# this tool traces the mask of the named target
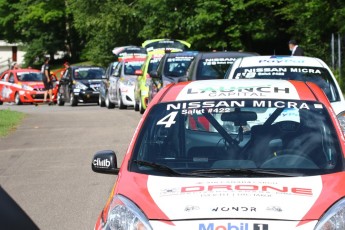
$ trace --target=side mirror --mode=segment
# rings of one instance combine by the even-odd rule
[[[111,150],[104,150],[102,151],[96,152],[92,160],[92,162],[91,167],[94,172],[108,174],[113,174],[117,175],[119,171],[119,168],[117,168],[117,160],[115,152]]]
[[[143,74],[142,70],[140,69],[136,70],[135,71],[135,75],[139,76]]]
[[[150,78],[157,78],[155,79],[160,78],[158,76],[158,72],[155,70],[152,71],[148,74],[152,77]]]
[[[342,131],[344,134],[345,136],[345,111],[343,111],[337,115],[337,118],[339,122],[340,128],[341,126]]]

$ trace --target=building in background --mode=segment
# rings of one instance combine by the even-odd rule
[[[20,66],[21,65],[24,63],[24,57],[25,53],[19,43],[7,43],[6,41],[2,40],[0,40],[0,72],[2,72],[10,67],[13,62],[17,62]]]

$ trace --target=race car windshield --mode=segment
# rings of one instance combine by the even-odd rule
[[[220,79],[223,79],[227,70],[230,68],[236,59],[237,58],[206,58],[208,59],[203,59],[199,60],[198,66],[197,69],[196,80]]]
[[[42,73],[38,72],[19,72],[17,73],[18,81],[25,82],[41,82],[43,77]]]
[[[175,172],[176,176],[189,174],[194,177],[196,173],[206,176],[240,177],[244,175],[250,177],[312,175],[319,175],[337,172],[342,170],[342,155],[334,126],[327,111],[322,104],[315,102],[287,100],[214,100],[210,101],[194,101],[158,104],[152,108],[139,134],[131,161],[130,170],[141,173],[159,175]],[[134,162],[147,162],[144,164],[138,164]],[[151,167],[156,164],[160,167]]]
[[[166,60],[164,68],[164,74],[165,76],[174,77],[180,77],[186,75],[186,72],[194,57],[190,56],[186,56],[184,57],[181,56],[177,57],[170,57]]]
[[[104,70],[100,68],[79,68],[74,70],[74,79],[77,80],[87,80],[98,79],[102,79],[102,77],[104,74]]]
[[[138,70],[140,70],[144,62],[145,61],[134,61],[132,62],[127,62],[125,63],[124,74],[127,75],[135,75],[135,71]]]
[[[270,66],[264,67],[253,67],[237,68],[233,76],[236,79],[242,78],[273,79],[278,79],[293,80],[314,82],[324,91],[328,98],[332,102],[339,101],[340,97],[336,89],[335,83],[330,74],[328,70],[324,68],[308,67],[298,67],[292,66],[288,67],[284,66]]]

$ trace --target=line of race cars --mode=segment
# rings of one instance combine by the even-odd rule
[[[117,156],[113,150],[103,150],[95,153],[91,163],[92,170],[98,173],[119,175],[95,225],[95,229],[129,229],[146,230],[151,229],[250,230],[295,229],[336,230],[345,229],[345,190],[343,184],[345,177],[345,157],[344,120],[345,106],[344,96],[331,70],[322,60],[312,57],[278,56],[262,56],[254,53],[236,52],[203,52],[169,49],[168,53],[163,46],[171,42],[155,40],[161,50],[155,51],[152,44],[149,53],[143,53],[142,47],[127,46],[114,49],[121,56],[118,61],[110,63],[107,69],[96,67],[71,67],[61,78],[57,92],[57,104],[62,105],[66,102],[72,105],[89,102],[98,103],[101,107],[126,109],[129,105],[143,114],[122,162],[118,168]],[[89,76],[89,72],[94,72],[94,77]],[[80,79],[68,77],[77,75]]]
[[[163,71],[165,64],[161,60],[155,70],[149,72],[150,79],[159,81],[162,86],[149,101],[120,167],[118,167],[117,156],[113,150],[105,150],[95,153],[91,165],[93,172],[118,175],[108,199],[95,224],[95,229],[126,229],[149,230],[154,229],[243,230],[289,230],[293,229],[336,230],[345,229],[345,190],[343,184],[345,177],[344,103],[344,97],[334,76],[326,64],[321,59],[309,57],[263,56],[249,54],[234,59],[228,68],[211,68],[212,64],[225,63],[224,59],[202,61],[199,65],[192,61],[186,73],[178,76],[178,71],[165,77]],[[161,57],[167,59],[172,52]],[[195,57],[210,54],[198,53]],[[191,74],[192,69],[196,69],[197,74]],[[202,68],[207,70],[202,74]]]

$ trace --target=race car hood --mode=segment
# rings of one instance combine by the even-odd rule
[[[345,195],[345,193],[341,186],[345,178],[343,174],[339,173],[338,175],[305,177],[244,178],[188,178],[174,177],[144,176],[135,174],[125,179],[125,186],[118,188],[118,193],[123,194],[136,203],[149,219],[164,220],[179,220],[212,219],[230,218],[253,219],[305,221],[317,220],[327,209],[339,199]]]

